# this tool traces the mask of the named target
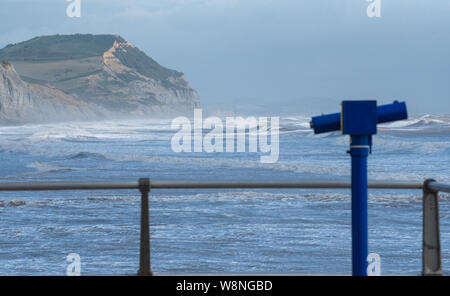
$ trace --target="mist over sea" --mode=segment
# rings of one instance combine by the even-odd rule
[[[266,273],[351,274],[351,231],[350,190],[253,190],[249,189],[229,190],[152,190],[150,199],[152,270],[157,273]],[[171,138],[175,133],[168,120],[109,121],[0,127],[0,181],[94,181],[135,180],[139,178],[201,180],[280,180],[310,178],[348,180],[350,175],[350,157],[347,153],[349,140],[338,133],[314,135],[309,127],[309,116],[280,117],[280,153],[278,163],[260,163],[260,153],[174,153],[171,148]],[[77,252],[81,257],[81,275],[133,274],[138,270],[139,256],[140,195],[137,190],[122,191],[0,192],[0,275],[66,275],[66,255]],[[379,134],[374,137],[373,153],[369,158],[369,178],[373,180],[423,180],[431,178],[450,184],[450,116],[442,115],[412,116],[409,120],[379,126]],[[422,261],[422,192],[418,190],[369,190],[369,251],[381,255],[381,274],[420,274]],[[450,273],[450,195],[440,193],[441,242],[444,273]]]

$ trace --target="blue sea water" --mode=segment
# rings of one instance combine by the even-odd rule
[[[151,195],[151,236],[152,268],[155,273],[271,273],[351,274],[351,219],[349,190],[306,190],[290,189],[276,190],[226,189],[179,190],[152,190]],[[0,181],[68,181],[135,180],[139,178],[201,180],[280,180],[310,178],[349,180],[350,160],[347,154],[348,138],[337,134],[313,135],[308,124],[309,118],[302,116],[280,118],[280,160],[273,164],[262,164],[258,153],[174,153],[169,142],[176,131],[171,129],[169,120],[148,120],[70,123],[0,127]],[[132,274],[138,270],[140,205],[138,190],[118,191],[0,192],[0,275],[66,275],[68,253],[78,253],[81,257],[81,271],[83,275]],[[408,120],[380,126],[369,161],[369,178],[380,180],[424,180],[430,177],[450,184],[450,116],[427,115],[414,117]],[[369,190],[369,251],[381,255],[381,274],[420,274],[422,239],[422,203],[420,190]],[[440,194],[440,207],[443,272],[450,272],[450,195]]]

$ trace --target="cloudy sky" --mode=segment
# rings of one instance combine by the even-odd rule
[[[29,39],[38,35],[84,33],[106,33],[119,34],[165,66],[184,72],[191,85],[199,92],[203,106],[208,109],[217,108],[286,114],[302,114],[321,111],[339,111],[338,101],[345,99],[376,99],[381,103],[388,103],[395,99],[408,101],[410,113],[450,113],[450,0],[381,0],[381,18],[369,18],[365,12],[370,3],[365,0],[81,0],[81,18],[68,18],[65,10],[70,3],[65,0],[0,0],[0,47]]]

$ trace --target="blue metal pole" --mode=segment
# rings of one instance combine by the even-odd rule
[[[357,136],[351,135],[351,146],[350,152],[352,159],[352,272],[353,276],[367,276],[368,237],[368,224],[367,201],[368,188],[367,173],[367,156],[368,158],[371,143],[370,136]]]

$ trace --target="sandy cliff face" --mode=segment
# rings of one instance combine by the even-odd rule
[[[17,73],[12,64],[5,62],[0,62],[0,124],[7,124],[63,121],[70,120],[84,120],[96,117],[102,117],[106,116],[108,112],[102,108],[95,108],[86,103],[78,101],[73,97],[57,89],[46,86],[24,82]]]
[[[114,102],[126,99],[126,106],[119,104],[119,108],[130,108],[133,114],[149,114],[147,113],[162,114],[181,113],[192,112],[193,108],[200,106],[200,102],[199,97],[196,91],[190,87],[183,74],[179,73],[170,75],[164,80],[156,79],[127,65],[117,57],[119,54],[126,57],[129,50],[138,50],[128,42],[121,42],[115,41],[112,47],[102,55],[102,64],[98,72],[80,79],[81,80],[86,79],[88,88],[83,90],[82,96],[87,97],[99,97],[100,100],[107,98],[110,102]],[[101,94],[105,84],[108,84],[109,94]]]
[[[182,114],[191,114],[193,109],[200,106],[199,95],[192,89],[182,73],[163,67],[134,46],[119,36],[111,35],[57,35],[38,37],[26,42],[8,46],[0,51],[0,60],[9,60],[0,67],[0,84],[0,122],[41,122],[63,120],[90,120],[121,117],[164,117]]]

